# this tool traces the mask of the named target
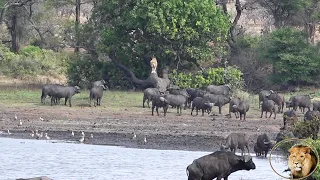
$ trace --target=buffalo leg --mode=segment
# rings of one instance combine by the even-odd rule
[[[204,111],[206,110],[202,109],[202,116],[204,116]]]
[[[221,114],[221,108],[223,107],[219,106],[219,114]]]
[[[68,97],[65,97],[65,105],[67,105],[66,102],[67,104]]]
[[[52,95],[51,97],[51,107],[53,105],[54,101],[54,97]]]
[[[159,116],[158,107],[156,107],[156,111],[158,116]]]
[[[191,116],[192,114],[194,109],[194,105],[191,110]]]
[[[261,119],[263,115],[263,111],[261,111],[261,117],[260,117]]]
[[[196,108],[196,115],[198,115],[198,110],[200,109]]]
[[[69,106],[71,107],[72,106],[71,103],[71,98],[68,98],[69,102]]]
[[[267,112],[269,111],[266,111],[265,114],[265,118],[267,118]]]
[[[276,112],[274,112],[274,119],[276,119]]]
[[[271,118],[272,114],[272,112],[271,110],[269,118]]]
[[[164,106],[163,108],[164,112],[164,115],[165,117],[168,109],[168,106]]]
[[[154,110],[155,106],[152,106],[152,117],[154,114]]]
[[[144,94],[143,99],[143,108],[145,108],[145,104],[144,106],[146,100],[146,96]]]
[[[92,101],[91,96],[89,99],[89,107],[91,107]]]

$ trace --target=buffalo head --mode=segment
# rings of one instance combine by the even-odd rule
[[[252,162],[252,157],[249,155],[243,155],[245,156],[240,156],[238,160],[239,164],[241,164],[242,168],[246,170],[256,169],[256,167],[253,161]]]

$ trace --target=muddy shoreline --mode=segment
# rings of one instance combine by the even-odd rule
[[[80,139],[82,130],[86,135],[84,144],[119,146],[131,148],[141,148],[171,150],[208,151],[214,151],[218,149],[228,135],[233,132],[239,132],[246,133],[249,137],[249,150],[253,153],[253,147],[258,135],[263,133],[267,133],[274,140],[282,123],[282,116],[280,113],[276,119],[261,118],[256,116],[258,111],[253,109],[251,114],[248,115],[247,121],[241,121],[233,117],[229,119],[226,115],[227,107],[225,107],[222,114],[211,116],[207,115],[203,116],[191,116],[189,110],[184,110],[182,116],[177,116],[175,110],[170,110],[166,117],[161,116],[151,116],[150,109],[138,107],[126,107],[124,111],[108,107],[94,108],[77,106],[72,108],[63,106],[33,106],[28,107],[22,106],[18,106],[10,107],[0,104],[1,111],[0,115],[0,137],[5,137],[27,139],[35,139],[35,136],[31,138],[31,132],[37,130],[44,133],[48,133],[51,140],[72,141],[76,142]],[[133,132],[137,135],[136,140],[133,139]],[[18,120],[13,119],[16,113],[18,117]],[[9,136],[7,133],[8,128],[12,134]],[[23,125],[18,125],[21,118]],[[147,140],[146,144],[144,141],[145,136]],[[71,135],[72,130],[75,135]],[[41,139],[46,140],[43,136]],[[93,138],[90,137],[93,133]]]

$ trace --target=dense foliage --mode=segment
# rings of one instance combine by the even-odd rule
[[[289,82],[294,83],[298,85],[305,82],[313,82],[315,76],[319,74],[320,58],[318,49],[308,44],[303,32],[290,28],[283,28],[270,33],[270,35],[263,44],[263,56],[267,62],[273,65],[273,71],[272,78],[273,82],[278,83],[282,83]]]
[[[173,83],[177,85],[182,88],[203,88],[209,85],[218,85],[229,84],[232,88],[233,89],[241,89],[244,85],[242,77],[242,72],[237,69],[233,67],[230,66],[226,68],[210,68],[205,71],[206,72],[199,71],[195,73],[184,73],[182,72],[178,73],[175,69],[169,76]]]
[[[198,65],[199,61],[208,61],[213,59],[213,49],[217,53],[222,53],[227,33],[230,26],[228,18],[216,5],[213,0],[195,0],[191,1],[175,0],[169,0],[165,1],[159,0],[131,0],[127,1],[109,0],[103,0],[94,7],[93,15],[91,20],[97,23],[96,28],[101,28],[103,32],[102,35],[103,41],[99,48],[106,52],[115,51],[120,61],[133,63],[136,61],[140,62],[145,54],[154,54],[159,60],[160,67],[166,65],[177,68],[185,63],[190,63]],[[209,46],[208,42],[213,42],[215,46]]]
[[[91,57],[91,56],[76,55],[71,58],[70,65],[67,72],[69,79],[69,84],[76,84],[83,88],[91,88],[91,82],[102,79],[106,80],[109,88],[114,89],[129,89],[133,87],[131,82],[124,78],[124,74],[118,70],[114,63],[110,62],[100,61]]]
[[[38,47],[32,46],[28,46],[21,49],[20,54],[15,54],[7,48],[3,46],[0,46],[0,71],[5,75],[23,79],[30,79],[28,80],[34,79],[38,76],[58,77],[62,74],[65,74],[67,69],[68,65],[69,56],[67,54],[54,52],[51,50],[43,50]]]

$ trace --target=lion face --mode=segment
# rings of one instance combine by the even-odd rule
[[[310,173],[316,166],[317,160],[316,162],[316,157],[311,155],[311,151],[310,147],[306,146],[298,145],[300,146],[294,146],[289,149],[290,155],[288,161],[289,167],[294,178],[299,178],[304,177],[310,174]]]

